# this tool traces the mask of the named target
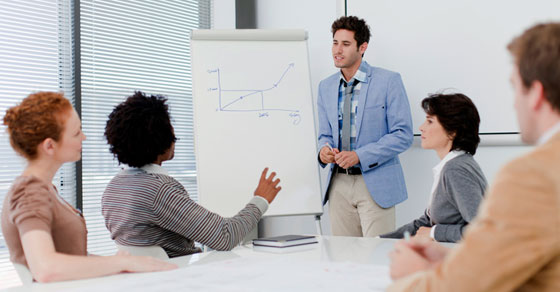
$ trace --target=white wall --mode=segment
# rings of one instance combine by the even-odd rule
[[[424,121],[424,111],[418,106],[421,100],[428,95],[448,88],[452,91],[459,91],[470,97],[478,108],[481,118],[481,133],[518,132],[512,97],[513,92],[509,79],[512,61],[506,47],[513,38],[529,27],[540,22],[560,19],[560,1],[554,0],[521,1],[499,0],[476,0],[464,1],[430,0],[421,1],[415,0],[348,0],[348,14],[364,18],[370,25],[372,36],[365,58],[368,62],[401,73],[412,105],[412,115],[415,128]],[[419,133],[417,128],[413,132]]]
[[[311,77],[315,104],[317,93],[318,83],[323,79],[338,70],[333,66],[330,49],[332,38],[330,31],[331,24],[341,14],[341,0],[287,0],[283,1],[267,0],[258,0],[257,5],[257,27],[265,29],[278,28],[302,28],[307,30],[309,34],[309,46]],[[402,162],[409,195],[409,199],[397,206],[397,226],[402,225],[421,215],[426,206],[432,182],[432,167],[438,163],[438,159],[434,151],[420,149],[418,138],[415,138],[415,144],[407,151],[400,156]],[[489,182],[493,179],[496,173],[506,162],[515,157],[530,150],[531,147],[520,145],[518,136],[514,135],[506,138],[483,136],[481,145],[478,150],[475,158],[481,166]],[[259,227],[259,236],[269,236],[292,233],[306,233],[311,234],[316,232],[314,219],[310,216],[295,216],[291,217],[276,217],[263,219]],[[327,205],[322,218],[323,234],[330,234],[330,225]],[[416,103],[410,106],[420,107]],[[371,64],[376,65],[374,59]],[[447,87],[444,83],[440,87]],[[413,130],[418,133],[418,128]],[[497,139],[498,143],[492,142]]]
[[[236,29],[236,13],[235,0],[212,0],[213,9],[212,24],[212,28],[217,29]]]

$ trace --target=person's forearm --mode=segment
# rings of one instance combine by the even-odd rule
[[[241,242],[246,235],[256,227],[258,222],[266,210],[267,209],[262,209],[261,205],[255,202],[255,198],[253,198],[246,207],[233,217],[229,218],[223,218],[219,236],[213,236],[214,240],[203,243],[216,250],[227,251],[232,249]]]
[[[50,282],[90,278],[110,275],[122,272],[126,270],[126,259],[122,256],[77,256],[58,253],[53,253],[41,262],[38,267],[31,270],[33,277],[39,282]]]
[[[434,240],[441,242],[452,242],[454,243],[459,241],[462,237],[462,232],[463,228],[467,226],[467,223],[460,224],[436,224],[437,227],[434,232]]]

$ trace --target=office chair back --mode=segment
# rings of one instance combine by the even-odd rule
[[[23,285],[28,285],[32,283],[33,281],[33,277],[29,269],[24,265],[17,263],[12,263]]]
[[[158,246],[129,246],[117,244],[117,247],[119,251],[126,251],[130,253],[131,255],[140,256],[150,256],[158,259],[165,260],[169,259],[168,255],[167,254],[162,247]]]

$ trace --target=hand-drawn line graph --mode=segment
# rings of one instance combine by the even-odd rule
[[[268,117],[270,112],[287,112],[289,117],[291,117],[294,125],[298,125],[301,119],[300,112],[298,109],[292,109],[281,106],[267,106],[267,93],[278,88],[284,78],[295,65],[294,63],[290,63],[283,72],[278,80],[271,85],[273,86],[262,89],[226,89],[222,88],[222,82],[220,72],[220,68],[213,69],[206,71],[210,74],[216,74],[217,78],[217,87],[213,88],[208,88],[208,91],[218,91],[218,107],[215,111],[228,112],[258,112],[259,117]]]

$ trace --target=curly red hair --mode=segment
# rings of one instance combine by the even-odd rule
[[[64,97],[62,93],[50,92],[39,92],[28,95],[20,104],[8,109],[3,119],[3,124],[7,126],[11,145],[16,152],[28,159],[33,161],[37,156],[37,146],[48,138],[58,141],[64,129],[64,125],[66,114],[72,107],[71,103]]]

